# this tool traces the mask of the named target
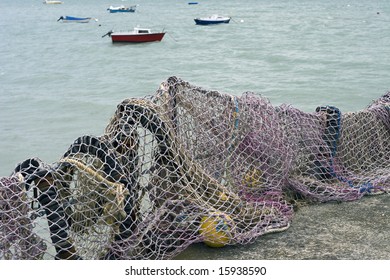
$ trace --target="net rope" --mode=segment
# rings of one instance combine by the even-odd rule
[[[172,259],[193,243],[203,242],[209,246],[216,247],[237,244],[246,244],[267,233],[286,231],[292,221],[295,209],[302,204],[332,201],[354,201],[365,195],[389,193],[390,183],[389,166],[390,92],[384,95],[361,111],[343,114],[334,106],[320,106],[311,113],[305,113],[289,105],[274,106],[263,96],[250,92],[235,96],[201,88],[173,76],[162,83],[154,95],[122,100],[101,136],[84,135],[75,140],[57,162],[47,164],[38,158],[31,158],[17,164],[10,176],[0,178],[0,259]]]

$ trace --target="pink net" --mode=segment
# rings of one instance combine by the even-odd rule
[[[295,207],[303,203],[356,200],[367,194],[381,194],[389,191],[390,181],[389,168],[390,94],[384,95],[362,111],[344,114],[332,106],[320,106],[312,113],[306,113],[287,105],[275,107],[263,96],[248,92],[237,97],[197,87],[172,76],[160,86],[155,95],[137,99],[127,99],[120,103],[102,136],[80,136],[56,163],[47,164],[36,158],[28,159],[18,164],[9,177],[0,178],[0,259],[171,259],[195,242],[203,242],[212,247],[250,243],[263,234],[287,230],[292,219]]]

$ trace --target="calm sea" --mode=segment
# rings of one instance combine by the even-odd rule
[[[31,157],[38,157],[48,163],[58,160],[75,138],[86,134],[101,135],[117,104],[125,98],[153,94],[161,82],[174,75],[196,85],[235,95],[250,91],[263,94],[275,105],[286,103],[310,113],[319,105],[336,105],[344,112],[360,110],[390,89],[390,0],[200,0],[198,5],[188,5],[188,0],[140,0],[136,1],[104,0],[65,0],[63,5],[44,5],[41,0],[0,0],[0,176],[8,176],[18,162]],[[110,30],[131,29],[137,25],[168,32],[162,42],[136,45],[113,45],[109,37],[101,37]],[[232,16],[231,24],[215,26],[196,26],[193,18],[217,14]],[[109,6],[139,4],[137,12],[129,14],[111,14],[106,10]],[[66,15],[95,18],[99,20],[83,24],[57,22],[58,17]]]

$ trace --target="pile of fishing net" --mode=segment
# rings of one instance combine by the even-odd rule
[[[340,109],[330,106],[320,106],[311,113],[306,113],[287,105],[272,106],[268,100],[260,95],[248,92],[237,97],[197,87],[172,76],[160,86],[155,95],[136,99],[127,99],[119,104],[102,136],[85,135],[78,138],[56,163],[47,164],[36,158],[28,159],[18,164],[10,176],[0,178],[0,259],[171,259],[194,243],[201,242],[214,247],[236,244],[246,244],[267,233],[285,231],[289,226],[296,206],[302,203],[356,200],[367,194],[379,194],[390,191],[390,93],[386,94],[360,112],[341,114]]]

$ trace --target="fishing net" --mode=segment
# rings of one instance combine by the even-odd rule
[[[127,99],[120,103],[101,136],[84,135],[76,139],[56,163],[46,164],[38,158],[31,158],[17,164],[10,176],[0,178],[0,259],[172,259],[192,243],[202,242],[213,247],[248,243],[265,234],[287,230],[296,207],[303,203],[356,200],[367,194],[388,193],[390,185],[390,141],[390,93],[386,94],[360,112],[342,114],[338,108],[330,106],[320,106],[311,113],[306,113],[287,105],[273,106],[265,97],[247,91],[240,96],[233,96],[195,86],[172,76],[161,85],[154,95],[135,99]]]

